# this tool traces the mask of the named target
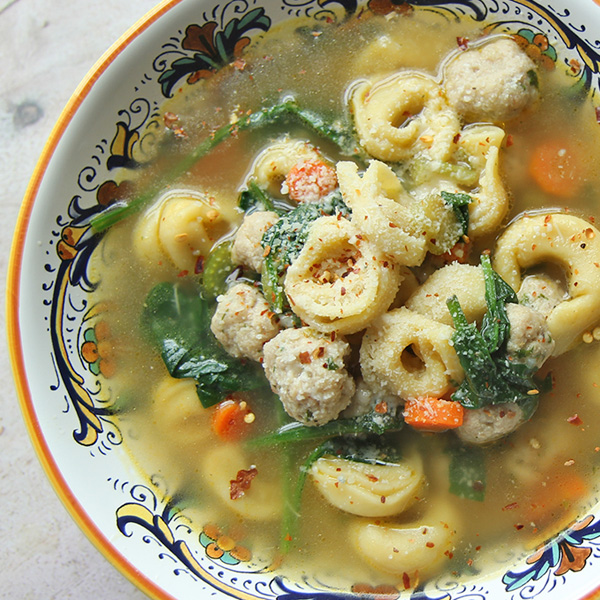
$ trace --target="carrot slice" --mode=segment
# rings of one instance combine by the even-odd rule
[[[286,182],[288,189],[290,198],[298,202],[317,202],[326,196],[337,187],[337,177],[335,169],[331,166],[320,160],[307,160],[293,166],[286,177]]]
[[[446,400],[434,397],[421,397],[423,398],[411,399],[406,401],[403,415],[406,423],[416,429],[437,432],[456,428],[462,425],[464,416],[464,408],[459,402]]]
[[[228,441],[234,441],[240,439],[247,433],[249,426],[254,420],[254,416],[247,403],[243,400],[238,400],[230,398],[217,405],[214,410],[212,417],[212,428],[215,434],[222,439]]]
[[[578,193],[585,177],[585,170],[583,158],[574,146],[567,142],[558,140],[549,140],[539,145],[533,152],[530,159],[529,170],[532,177],[542,190],[563,198],[571,198]]]

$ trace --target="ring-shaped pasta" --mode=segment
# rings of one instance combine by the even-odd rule
[[[501,128],[490,125],[476,125],[462,131],[458,146],[467,153],[469,164],[480,172],[478,187],[473,193],[473,201],[469,206],[469,226],[468,233],[470,237],[478,237],[496,231],[504,219],[509,209],[509,199],[500,175],[499,167],[500,157],[500,149],[505,133]]]
[[[322,457],[313,463],[310,472],[315,486],[327,501],[338,509],[360,516],[379,517],[397,515],[408,509],[415,501],[424,482],[422,461],[416,454],[394,464],[376,464],[354,461],[333,456]]]
[[[359,554],[376,569],[399,576],[408,577],[414,585],[416,579],[432,574],[439,569],[445,559],[449,559],[454,548],[459,521],[454,509],[447,502],[442,505],[435,505],[421,518],[408,523],[380,522],[373,522],[366,519],[358,520],[351,525],[350,538]]]
[[[558,356],[571,348],[580,340],[583,333],[598,323],[600,314],[600,232],[588,222],[576,216],[555,213],[523,217],[511,224],[498,240],[493,262],[494,269],[518,292],[522,282],[522,270],[544,263],[554,263],[562,267],[566,275],[569,298],[556,305],[548,314],[547,323],[555,344],[553,356]]]
[[[199,258],[208,256],[214,243],[229,231],[228,221],[236,221],[235,213],[223,214],[224,208],[208,195],[185,190],[179,190],[168,193],[159,199],[139,220],[133,232],[133,247],[139,259],[154,266],[170,262],[179,270],[193,273]]]
[[[364,334],[360,351],[360,363],[363,377],[368,386],[405,398],[416,398],[429,395],[442,396],[454,388],[465,377],[457,355],[452,346],[453,328],[402,307],[388,312],[374,321]]]
[[[240,497],[231,499],[231,482],[239,471],[248,469],[252,465],[240,446],[233,444],[219,445],[207,443],[201,456],[200,469],[209,487],[217,497],[220,503],[239,516],[250,521],[267,521],[279,518],[281,510],[281,502],[276,501],[280,496],[280,486],[276,478],[270,475],[267,469],[259,470],[258,474],[252,481],[251,487]]]
[[[453,324],[446,302],[451,296],[456,295],[468,322],[479,321],[488,309],[485,298],[485,285],[482,267],[465,264],[452,263],[439,269],[430,275],[428,279],[412,293],[405,303],[406,308],[447,325]]]
[[[305,322],[320,332],[354,333],[361,330],[374,318],[386,311],[395,296],[402,279],[401,270],[346,219],[331,216],[319,218],[312,226],[304,247],[287,271],[284,283],[284,289],[293,311]]]
[[[387,165],[379,161],[372,161],[362,177],[358,173],[358,168],[355,163],[344,161],[337,163],[338,182],[345,202],[353,210],[352,223],[400,266],[416,266],[422,264],[427,251],[427,236],[423,235],[425,219],[419,212],[412,199],[403,189],[398,178]]]
[[[308,160],[315,160],[321,158],[320,154],[308,141],[285,138],[268,146],[257,156],[250,170],[250,178],[254,180],[258,186],[266,190],[273,195],[278,195],[282,194],[281,187],[290,170],[298,163]]]
[[[362,82],[357,85],[351,98],[351,102],[356,128],[361,143],[370,155],[378,159],[395,162],[409,159],[421,152],[425,152],[431,159],[443,161],[447,160],[455,149],[454,137],[461,130],[458,115],[450,108],[442,95],[438,82],[433,78],[422,73],[405,71],[395,74],[376,83]]]

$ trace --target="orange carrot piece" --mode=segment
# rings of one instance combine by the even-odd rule
[[[549,140],[538,146],[533,152],[530,159],[529,170],[532,177],[543,191],[564,198],[574,197],[579,191],[585,177],[585,163],[581,154],[572,144],[558,140]]]
[[[456,428],[462,425],[464,416],[464,407],[458,402],[432,397],[422,397],[424,398],[410,399],[406,401],[403,415],[406,423],[418,430],[438,432]]]
[[[291,168],[286,178],[286,182],[290,198],[297,202],[317,202],[326,196],[337,187],[337,177],[335,169],[331,166],[320,160],[306,160],[306,161],[298,163]]]
[[[215,434],[222,439],[228,441],[232,441],[239,440],[248,432],[249,426],[254,420],[254,416],[252,412],[245,401],[229,398],[217,405],[214,410],[212,417],[212,428]]]

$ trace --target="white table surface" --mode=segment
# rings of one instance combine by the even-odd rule
[[[11,240],[19,209],[29,179],[52,127],[76,86],[105,50],[155,4],[156,0],[0,0],[0,286],[4,298]],[[110,565],[84,536],[54,493],[31,446],[19,408],[6,349],[6,317],[2,310],[0,318],[2,337],[0,341],[0,524],[0,598],[14,600],[141,600],[147,598]]]

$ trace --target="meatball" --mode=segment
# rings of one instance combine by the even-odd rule
[[[493,442],[513,432],[526,420],[522,409],[515,403],[505,403],[503,404],[496,404],[477,409],[468,409],[464,411],[463,424],[455,430],[458,436],[465,442],[481,445]]]
[[[539,95],[537,69],[534,63],[521,49],[516,42],[508,38],[502,38],[462,52],[447,64],[444,74],[444,88],[449,104],[469,122],[487,121],[492,122],[501,122],[514,118],[527,107],[535,102]]]
[[[543,275],[531,275],[524,278],[518,293],[519,301],[523,305],[531,307],[547,317],[555,307],[563,301],[568,298],[565,289],[555,280]]]
[[[385,413],[395,415],[403,402],[399,396],[388,394],[372,388],[361,378],[356,383],[355,392],[348,406],[343,412],[341,417],[346,418],[353,418],[362,416],[373,412],[378,404],[385,404]]]
[[[515,363],[525,364],[532,371],[537,371],[554,351],[555,343],[550,334],[545,316],[533,308],[518,304],[510,303],[505,306],[510,325],[510,332],[507,344],[507,353],[511,361]]]
[[[350,352],[350,347],[347,342],[340,338],[333,339],[329,336],[323,336],[308,326],[298,329],[288,329],[281,332],[264,346],[264,370],[273,390],[280,398],[286,412],[293,418],[307,425],[322,425],[336,418],[343,409],[347,407],[354,393],[355,385],[344,366],[344,359]]]
[[[233,262],[249,267],[255,271],[260,273],[262,269],[263,256],[264,251],[261,244],[262,236],[279,218],[275,212],[267,211],[257,211],[246,215],[237,231],[231,251]]]
[[[279,331],[279,326],[266,301],[259,290],[247,284],[241,283],[233,286],[223,295],[217,297],[217,308],[211,322],[211,331],[229,354],[235,357],[248,358],[258,361],[262,358],[263,345],[276,336]]]

